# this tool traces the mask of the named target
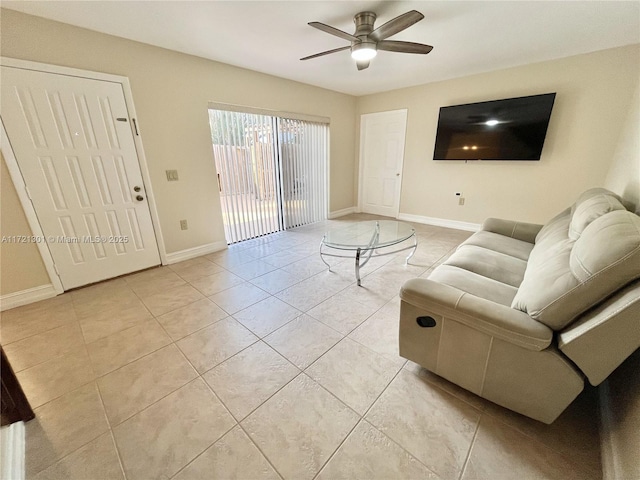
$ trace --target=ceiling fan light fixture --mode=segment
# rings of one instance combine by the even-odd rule
[[[352,46],[351,51],[351,57],[357,61],[368,61],[374,58],[377,54],[376,44],[373,42],[362,42]]]
[[[372,59],[377,56],[377,50],[417,54],[427,54],[434,48],[429,45],[412,42],[388,40],[386,39],[403,31],[424,18],[422,14],[414,9],[387,22],[378,28],[373,27],[377,17],[374,12],[367,11],[356,14],[354,18],[355,32],[351,34],[320,22],[309,22],[307,25],[350,42],[348,45],[301,58],[304,61],[349,49],[359,71],[368,68]]]

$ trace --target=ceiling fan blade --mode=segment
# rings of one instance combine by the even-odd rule
[[[350,34],[330,26],[319,22],[309,22],[308,25],[325,32],[344,39],[350,41],[360,41],[358,38]]]
[[[368,61],[358,61],[356,62],[358,71],[359,70],[363,70],[369,67],[370,63],[370,61],[366,60]]]
[[[398,33],[416,23],[424,18],[424,15],[414,9],[389,21],[379,27],[368,36],[375,41],[383,40]]]
[[[349,46],[344,46],[346,47],[342,47],[319,53],[302,58],[299,60],[306,60],[311,59],[322,56],[341,51],[346,50],[352,48]]]
[[[433,50],[433,46],[411,42],[397,41],[393,41],[385,40],[377,43],[377,49],[386,51],[406,53],[423,54],[427,54]]]

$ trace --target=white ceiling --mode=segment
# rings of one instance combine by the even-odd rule
[[[354,95],[363,95],[620,46],[640,42],[640,1],[634,1],[262,1],[3,1],[3,7],[166,48]],[[300,57],[347,45],[345,41],[308,26],[308,22],[317,20],[353,34],[353,15],[361,11],[373,11],[378,15],[377,26],[413,8],[425,14],[425,19],[390,39],[426,43],[434,46],[434,50],[425,56],[380,51],[367,70],[358,71],[347,50],[301,63]]]

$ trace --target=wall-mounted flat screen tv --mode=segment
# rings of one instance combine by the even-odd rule
[[[549,121],[556,93],[538,95],[444,107],[440,108],[434,153],[434,160],[540,160]]]

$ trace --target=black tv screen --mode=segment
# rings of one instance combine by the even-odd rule
[[[434,160],[539,160],[543,146],[556,93],[545,94],[453,106],[440,107],[434,154]]]

